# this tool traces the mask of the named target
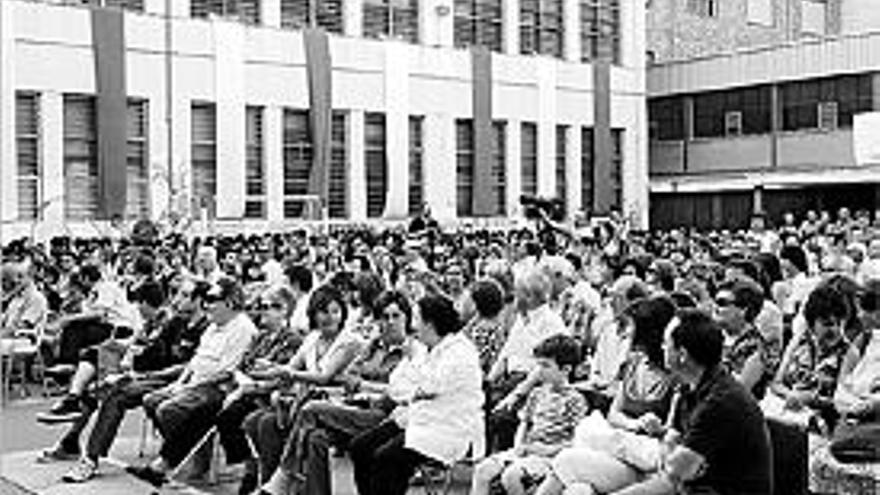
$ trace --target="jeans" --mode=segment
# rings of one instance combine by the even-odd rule
[[[110,325],[96,318],[92,319],[80,320],[75,320],[65,325],[61,330],[59,341],[59,347],[58,362],[62,364],[76,364],[80,357],[80,351],[88,347],[93,346],[102,342],[109,338],[113,333],[113,327]]]
[[[405,495],[410,479],[419,465],[426,462],[430,459],[420,453],[405,447],[405,432],[394,421],[386,420],[376,427],[356,437],[351,443],[351,455],[354,466],[355,481],[359,495]]]
[[[220,412],[216,419],[216,423],[221,444],[226,454],[226,463],[230,465],[238,464],[252,458],[251,448],[248,443],[243,426],[244,419],[259,408],[258,396],[247,395],[235,401]]]
[[[301,475],[306,482],[300,493],[311,495],[330,495],[332,491],[329,463],[329,445],[347,446],[353,437],[370,430],[380,424],[386,416],[386,412],[376,409],[368,409],[338,404],[326,401],[312,401],[305,404],[299,413],[288,437],[287,444],[282,455],[279,468],[294,476]]]
[[[177,466],[213,425],[217,414],[221,410],[225,394],[214,384],[201,384],[187,387],[173,394],[168,388],[160,389],[147,395],[144,399],[145,409],[162,435],[163,443],[160,452],[161,457],[171,466]]]
[[[243,425],[244,431],[251,440],[257,452],[261,479],[267,480],[278,467],[284,444],[284,440],[288,431],[281,428],[279,422],[278,414],[274,408],[260,408],[248,415],[245,419]]]

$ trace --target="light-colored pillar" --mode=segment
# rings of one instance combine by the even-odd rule
[[[556,150],[555,141],[557,105],[556,87],[557,83],[557,60],[547,57],[537,57],[535,60],[537,67],[539,110],[538,127],[538,195],[542,196],[551,197],[556,194],[555,157]]]
[[[148,103],[148,121],[147,137],[150,144],[147,149],[149,154],[147,158],[149,183],[150,217],[155,220],[167,217],[171,182],[172,177],[168,174],[168,141],[167,122],[165,118],[164,93],[160,93],[158,97],[151,98]]]
[[[507,211],[510,217],[521,215],[522,210],[519,201],[522,189],[521,160],[521,126],[522,122],[518,120],[507,120],[506,153],[506,175]]]
[[[261,23],[263,26],[275,28],[280,28],[281,24],[281,0],[261,0],[260,5],[260,15]]]
[[[353,37],[363,37],[363,0],[344,0],[343,9],[343,32],[346,36]]]
[[[155,15],[164,15],[166,10],[166,2],[169,0],[144,0],[144,12]]]
[[[0,177],[4,177],[0,183],[0,200],[0,221],[4,222],[13,219],[17,216],[17,190],[16,186],[17,168],[15,157],[15,94],[13,69],[14,65],[14,39],[12,14],[16,4],[12,2],[0,2]]]
[[[568,215],[582,208],[582,198],[581,149],[582,143],[580,126],[576,125],[569,125],[566,129],[567,136],[566,159],[567,166],[566,171],[567,196],[566,201]]]
[[[519,53],[520,48],[519,33],[519,6],[520,0],[503,0],[502,9],[503,7],[503,19],[502,23],[503,29],[503,52],[510,55],[515,55]]]
[[[186,18],[190,17],[191,4],[191,0],[171,0],[172,16]],[[163,11],[164,13],[164,6]]]
[[[274,105],[268,105],[264,111],[265,126],[264,130],[267,190],[267,219],[271,222],[279,222],[283,220],[284,184],[283,155],[283,111],[281,107]]]
[[[49,231],[63,232],[65,203],[64,192],[64,181],[63,148],[64,144],[63,127],[63,95],[55,90],[42,93],[40,101],[41,118],[40,153],[42,169],[42,198],[46,206],[43,212],[43,228]]]
[[[364,221],[367,217],[366,173],[365,162],[365,134],[364,130],[365,120],[364,110],[352,110],[347,123],[348,127],[349,164],[349,179],[350,219],[356,221]]]
[[[245,144],[244,48],[244,24],[217,18],[212,20],[215,52],[215,87],[217,130],[217,162],[216,175],[217,179],[216,210],[218,218],[229,219],[243,218],[244,208],[246,175],[245,170],[246,155]]]
[[[455,141],[455,129],[454,120],[450,114],[434,114],[426,115],[424,126],[424,166],[425,200],[430,206],[433,216],[439,220],[450,220],[456,218],[456,192]]]
[[[425,0],[420,3],[419,20],[419,24],[422,35],[421,40],[426,46],[449,47],[453,46],[454,36],[454,8],[452,0]]]
[[[581,55],[580,16],[580,0],[564,0],[563,10],[564,16],[564,49],[563,51],[565,60],[575,62],[580,61]]]
[[[192,101],[185,96],[174,95],[173,105],[174,123],[173,136],[174,146],[172,168],[172,179],[177,196],[175,203],[178,212],[189,218],[195,218],[192,203],[193,184],[192,179],[191,152],[192,132],[191,128],[192,116],[191,107]]]
[[[631,103],[631,111],[635,116],[633,125],[625,129],[622,138],[623,159],[622,172],[622,211],[631,221],[631,225],[635,228],[647,228],[649,219],[648,211],[649,203],[648,150],[648,142],[646,130],[647,122],[647,112],[644,106],[635,101]]]
[[[409,76],[408,63],[409,45],[398,41],[389,40],[385,42],[384,93],[386,116],[386,151],[388,163],[388,188],[385,212],[383,216],[387,218],[403,218],[407,216],[409,176],[408,163],[409,139],[408,126],[409,94]]]

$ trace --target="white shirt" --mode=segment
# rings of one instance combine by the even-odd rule
[[[595,352],[590,367],[590,381],[597,385],[604,386],[610,385],[618,378],[620,369],[625,360],[630,348],[630,339],[620,333],[619,324],[610,306],[605,306],[594,322],[594,334],[598,335]]]
[[[136,305],[128,301],[126,293],[119,284],[109,281],[101,280],[96,283],[91,292],[89,299],[85,301],[83,305],[85,311],[98,311],[102,312],[107,323],[116,327],[126,327],[138,332],[143,327],[143,320]]]
[[[510,372],[523,372],[527,373],[537,364],[533,354],[534,348],[545,339],[556,334],[570,334],[569,330],[565,325],[560,315],[551,309],[548,304],[543,304],[524,315],[518,314],[509,332],[508,337],[497,358],[499,362],[506,359],[506,369]]]
[[[429,351],[418,377],[419,389],[434,398],[412,402],[409,408],[405,434],[405,446],[429,457],[450,464],[465,457],[469,450],[476,459],[482,457],[485,449],[485,431],[483,405],[482,375],[478,352],[474,344],[464,334],[456,333],[445,337]]]
[[[240,313],[222,327],[213,322],[204,332],[195,353],[188,366],[192,372],[189,383],[199,383],[219,373],[232,371],[237,367],[253,339],[258,334],[258,329],[245,313]]]
[[[266,282],[271,285],[282,285],[286,283],[286,279],[283,267],[280,262],[273,258],[269,258],[261,267],[261,272],[264,274]]]

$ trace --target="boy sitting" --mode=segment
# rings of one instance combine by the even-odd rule
[[[582,395],[568,383],[570,374],[580,361],[580,346],[574,338],[564,335],[554,335],[541,342],[533,351],[539,368],[539,384],[529,394],[525,404],[519,413],[520,421],[513,448],[491,455],[476,466],[472,482],[471,495],[484,495],[489,493],[491,483],[499,476],[501,484],[508,495],[524,495],[529,487],[537,484],[549,473],[551,459],[562,449],[571,444],[577,424],[587,411],[586,401]]]

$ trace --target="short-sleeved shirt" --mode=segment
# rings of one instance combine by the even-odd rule
[[[621,375],[622,412],[631,417],[639,417],[646,413],[651,412],[662,419],[667,417],[675,387],[675,382],[669,373],[652,364],[643,353],[635,353],[622,366]]]
[[[489,319],[480,317],[476,317],[469,322],[463,330],[463,333],[469,337],[474,343],[479,351],[481,367],[485,373],[488,373],[496,360],[503,346],[507,336],[507,330],[500,315],[498,317]]]
[[[843,338],[825,348],[819,345],[811,335],[806,335],[795,349],[787,366],[782,372],[782,383],[791,389],[803,391],[815,391],[820,398],[830,399],[833,397],[844,358],[849,350],[849,346]]]
[[[586,415],[587,409],[586,401],[582,394],[571,386],[555,387],[549,384],[545,384],[536,388],[530,393],[524,406],[520,413],[520,420],[527,423],[525,443],[540,443],[550,445],[557,445],[572,440],[577,423]]]
[[[712,489],[722,495],[765,495],[770,493],[772,483],[770,442],[762,412],[755,398],[721,366],[705,371],[700,383],[694,391],[685,395],[679,404],[675,420],[676,429],[682,432],[682,445],[699,454],[706,460],[702,472],[695,480],[685,483],[686,492],[698,492],[702,488]]]

